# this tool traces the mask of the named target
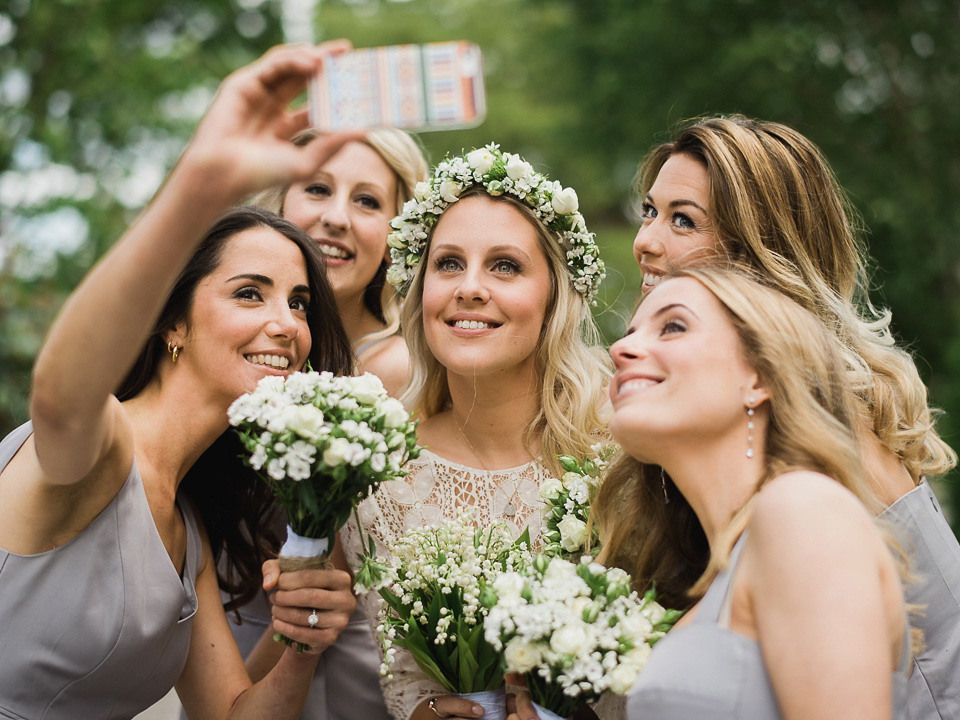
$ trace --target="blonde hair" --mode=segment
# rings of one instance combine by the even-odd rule
[[[643,160],[638,177],[638,190],[646,195],[665,162],[673,155],[684,154],[703,163],[710,182],[708,215],[724,252],[732,260],[754,268],[785,294],[814,314],[860,357],[873,373],[873,382],[859,393],[868,423],[884,445],[898,456],[914,479],[943,474],[956,465],[957,455],[937,434],[933,424],[938,413],[929,409],[926,390],[911,355],[896,346],[889,327],[892,314],[874,310],[867,295],[866,253],[859,218],[820,150],[801,134],[784,125],[736,116],[697,119],[682,129],[672,141],[654,147]]]
[[[548,261],[551,284],[545,323],[537,344],[535,362],[535,376],[541,379],[539,411],[526,428],[523,439],[529,448],[536,444],[541,463],[559,477],[564,471],[555,457],[560,454],[586,455],[606,425],[606,405],[602,399],[611,374],[610,358],[602,349],[599,333],[583,296],[574,289],[570,281],[563,248],[559,242],[557,234],[545,227],[528,207],[511,196],[490,196],[480,186],[464,190],[459,201],[474,195],[511,205],[536,229],[540,246]],[[407,406],[416,409],[422,418],[430,417],[450,407],[452,402],[445,370],[428,346],[424,332],[422,300],[424,269],[427,264],[425,260],[417,266],[401,315],[401,323],[411,357],[412,379],[402,399]],[[428,254],[433,235],[432,228],[423,257]]]
[[[870,372],[813,315],[784,294],[763,285],[747,269],[716,266],[692,267],[672,275],[696,278],[717,298],[738,335],[744,358],[769,393],[769,420],[763,455],[765,463],[757,491],[770,480],[793,469],[813,470],[835,479],[877,513],[881,508],[862,476],[858,443],[858,405],[854,393],[870,382]],[[601,562],[620,566],[632,573],[638,589],[655,583],[662,603],[679,608],[688,605],[691,595],[700,595],[726,563],[733,543],[746,525],[752,503],[748,502],[734,517],[712,553],[694,511],[658,465],[644,464],[623,453],[612,464],[593,506],[594,520],[600,528],[602,545]],[[664,503],[663,482],[671,502]]]
[[[395,212],[399,213],[404,203],[412,198],[417,183],[427,180],[428,167],[422,147],[415,138],[408,133],[395,128],[375,128],[367,131],[362,141],[374,150],[394,173],[397,181]],[[386,280],[387,261],[383,261],[364,291],[364,305],[386,327],[361,337],[356,345],[393,335],[400,328],[399,298],[393,287]],[[289,189],[288,185],[269,188],[251,197],[250,203],[283,216],[283,202]],[[295,145],[305,146],[319,135],[316,130],[306,130],[296,135],[292,141]]]

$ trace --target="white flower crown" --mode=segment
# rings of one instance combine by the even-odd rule
[[[417,184],[413,198],[405,203],[400,214],[391,221],[392,231],[388,238],[392,263],[387,272],[387,280],[405,296],[425,250],[429,231],[438,221],[443,212],[460,197],[465,190],[475,186],[482,187],[493,197],[508,193],[525,202],[547,228],[559,234],[558,240],[565,249],[566,262],[573,286],[584,297],[588,304],[592,303],[606,272],[593,233],[588,232],[582,215],[578,211],[578,199],[575,191],[535,171],[532,166],[518,155],[501,152],[497,144],[492,143],[458,157],[448,157],[436,166],[431,180]]]

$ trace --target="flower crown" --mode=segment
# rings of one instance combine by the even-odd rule
[[[588,304],[592,303],[605,273],[593,233],[588,232],[582,215],[578,211],[578,199],[575,191],[550,180],[517,155],[501,152],[497,144],[492,143],[458,157],[448,157],[436,166],[431,180],[417,184],[413,198],[405,203],[400,214],[390,222],[393,229],[388,238],[392,263],[386,277],[402,296],[406,294],[425,250],[429,231],[438,221],[443,212],[469,187],[482,186],[492,197],[508,193],[525,202],[547,228],[559,234],[558,240],[565,250],[566,262],[573,286],[584,297]]]

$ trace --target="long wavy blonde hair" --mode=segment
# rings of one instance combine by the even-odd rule
[[[763,455],[765,463],[757,491],[770,480],[793,469],[812,470],[831,477],[849,489],[875,513],[881,509],[862,475],[857,433],[860,423],[856,394],[871,383],[870,370],[828,331],[817,317],[779,291],[763,285],[751,270],[713,265],[677,270],[674,275],[697,279],[718,299],[738,336],[745,361],[754,370],[769,393],[769,420]],[[728,558],[730,549],[749,519],[750,501],[735,515],[711,554],[707,539],[691,507],[658,465],[645,464],[623,453],[612,464],[595,500],[592,520],[600,526],[602,549],[600,560],[631,572],[638,588],[644,589],[655,582],[659,598],[668,606],[685,607],[704,591]],[[670,500],[664,503],[663,483]]]
[[[551,284],[545,323],[537,344],[535,362],[535,375],[541,379],[540,408],[527,427],[523,438],[529,448],[534,448],[544,466],[559,477],[564,471],[555,457],[560,454],[585,455],[598,440],[606,425],[605,391],[611,376],[610,358],[603,350],[599,334],[586,301],[573,287],[570,281],[563,248],[556,233],[548,229],[525,204],[508,195],[495,197],[488,195],[481,185],[464,191],[460,200],[476,195],[507,204],[516,209],[536,229],[540,247],[548,261]],[[430,417],[450,407],[452,402],[445,369],[430,350],[424,333],[422,299],[424,270],[427,263],[424,259],[417,267],[401,315],[401,326],[411,355],[412,379],[402,398],[407,406],[417,410],[422,418]],[[433,234],[432,229],[422,256],[427,257]]]
[[[638,176],[638,190],[645,196],[667,159],[680,153],[702,162],[710,179],[708,216],[723,250],[731,260],[754,267],[770,283],[814,314],[860,357],[873,373],[873,381],[858,395],[866,409],[867,425],[902,462],[914,479],[943,474],[957,463],[957,455],[938,435],[933,425],[937,414],[928,407],[927,392],[911,356],[896,346],[890,330],[891,313],[875,311],[868,299],[866,252],[859,218],[820,150],[804,136],[785,125],[737,116],[700,118],[682,128],[673,140],[654,147],[643,160]]]
[[[398,214],[406,201],[412,198],[417,183],[427,179],[428,167],[422,147],[413,136],[401,130],[392,128],[377,128],[366,131],[362,141],[373,149],[394,173],[397,181],[395,203]],[[399,299],[394,289],[386,280],[387,261],[383,261],[364,291],[364,305],[376,318],[384,324],[384,328],[364,336],[357,341],[356,345],[393,335],[400,328]],[[249,202],[283,217],[283,203],[290,186],[285,185],[266,189],[253,196]],[[300,146],[306,145],[319,135],[315,130],[306,130],[295,136],[291,142]],[[384,235],[384,248],[387,243]]]

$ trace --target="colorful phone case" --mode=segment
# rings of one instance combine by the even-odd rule
[[[481,124],[486,112],[485,97],[480,48],[474,44],[462,41],[416,45],[402,45],[360,49],[325,60],[323,69],[315,75],[310,85],[309,106],[311,125],[321,131],[376,127],[395,127],[421,131],[471,127]]]

